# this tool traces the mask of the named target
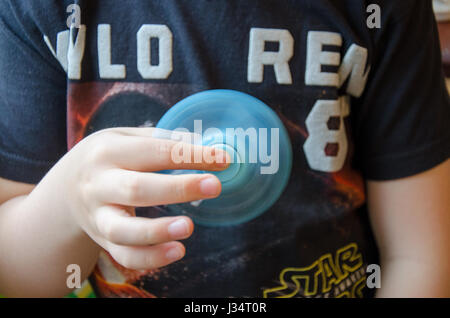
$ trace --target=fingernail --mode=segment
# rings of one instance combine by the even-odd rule
[[[175,261],[180,259],[183,257],[183,253],[181,249],[177,247],[170,249],[166,254],[166,258],[171,261]]]
[[[200,190],[203,195],[208,196],[214,196],[218,194],[219,190],[219,188],[218,183],[216,179],[212,177],[208,177],[200,181]]]
[[[168,231],[170,235],[174,238],[181,238],[186,237],[189,233],[189,226],[185,219],[180,219],[168,225]]]

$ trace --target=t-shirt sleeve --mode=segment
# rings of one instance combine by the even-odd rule
[[[356,161],[366,178],[374,180],[388,180],[410,176],[427,170],[445,161],[450,155],[450,103],[442,69],[441,54],[436,23],[430,1],[408,1],[408,3],[395,12],[391,12],[394,17],[382,21],[383,25],[374,38],[375,50],[371,72],[364,94],[352,109],[354,113],[353,124],[357,152]]]
[[[66,136],[66,78],[65,73],[46,46],[38,26],[26,9],[20,6],[31,5],[32,1],[14,1],[2,0],[0,4],[0,177],[11,180],[33,184],[38,183],[48,171],[66,151],[67,147]],[[42,7],[36,6],[35,10],[46,10]]]

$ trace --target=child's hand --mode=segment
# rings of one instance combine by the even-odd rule
[[[212,163],[194,163],[194,156],[213,149],[185,143],[183,149],[191,149],[191,163],[174,163],[172,149],[176,145],[179,150],[180,141],[154,138],[155,133],[161,134],[169,132],[151,128],[119,128],[100,131],[83,139],[58,163],[59,174],[63,173],[61,185],[64,189],[67,206],[76,223],[99,245],[108,251],[116,261],[127,268],[138,269],[149,269],[161,267],[178,260],[185,255],[184,245],[176,241],[189,237],[193,231],[193,222],[187,217],[164,217],[155,219],[135,217],[134,207],[163,205],[217,197],[221,190],[221,183],[213,174],[203,174],[168,175],[153,173],[162,170],[184,169],[207,170],[224,170],[230,157],[223,151],[216,149],[212,152],[216,160]]]

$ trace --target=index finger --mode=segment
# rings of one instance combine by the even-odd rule
[[[169,140],[138,136],[127,136],[115,135],[114,146],[109,149],[108,154],[114,164],[123,169],[146,172],[151,172],[165,170],[176,170],[180,169],[191,170],[195,170],[218,171],[226,169],[231,161],[230,155],[225,151],[219,148],[197,145],[180,141]]]

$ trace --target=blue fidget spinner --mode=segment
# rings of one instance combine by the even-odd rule
[[[156,127],[169,130],[182,129],[201,134],[201,143],[206,146],[218,147],[227,151],[233,160],[229,167],[225,171],[216,172],[181,170],[163,171],[170,174],[191,173],[214,173],[222,183],[222,191],[219,197],[212,199],[188,203],[169,205],[168,208],[176,213],[189,215],[197,224],[212,226],[234,225],[249,221],[265,212],[275,203],[282,193],[289,179],[292,165],[292,152],[291,143],[286,129],[276,113],[269,107],[261,101],[247,94],[231,90],[211,90],[198,93],[181,100],[162,116]]]

